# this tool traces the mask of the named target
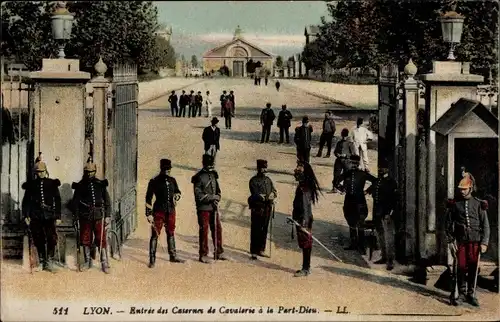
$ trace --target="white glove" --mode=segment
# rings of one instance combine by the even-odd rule
[[[148,215],[150,216],[147,216],[147,219],[150,224],[153,224],[154,219],[152,215]]]
[[[109,226],[111,222],[111,218],[109,217],[105,217],[105,220],[104,221],[106,226]]]
[[[265,201],[266,199],[266,194],[261,194],[259,195],[262,199],[263,200]]]
[[[213,195],[213,201],[219,202],[221,198],[219,195]]]
[[[30,218],[28,217],[26,217],[25,220],[26,225],[29,225],[30,223]]]
[[[268,198],[270,201],[273,201],[277,196],[275,192],[271,192]]]
[[[176,206],[181,197],[181,195],[177,193],[178,194],[174,194],[173,200],[174,206]]]
[[[60,225],[61,223],[61,219],[56,219],[56,223],[55,221],[56,225]]]

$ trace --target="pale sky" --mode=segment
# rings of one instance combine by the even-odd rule
[[[296,53],[300,53],[305,43],[304,30],[306,25],[319,24],[322,16],[327,15],[326,3],[322,1],[210,1],[204,2],[190,1],[157,1],[159,16],[159,22],[168,26],[173,26],[172,44],[178,53],[183,54],[188,58],[195,54],[200,58],[204,52],[231,39],[238,24],[242,30],[242,36],[263,49],[277,55],[282,55],[285,59]]]

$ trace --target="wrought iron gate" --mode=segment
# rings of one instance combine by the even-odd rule
[[[118,64],[113,67],[112,102],[111,114],[108,123],[110,125],[112,133],[112,150],[113,159],[111,173],[111,185],[110,192],[112,196],[114,218],[112,227],[118,234],[120,244],[122,244],[137,227],[137,218],[136,203],[137,195],[136,186],[137,182],[138,134],[138,91],[137,68],[135,65],[124,65]]]

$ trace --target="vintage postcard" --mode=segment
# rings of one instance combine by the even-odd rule
[[[498,69],[498,1],[335,0],[327,1],[12,1],[1,2],[1,237],[1,321],[362,321],[417,320],[464,321],[500,320],[498,285],[499,154]]]

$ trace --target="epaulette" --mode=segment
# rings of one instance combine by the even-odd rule
[[[79,184],[80,183],[74,182],[72,182],[71,187],[73,190],[77,188]]]
[[[474,197],[476,200],[480,202],[481,208],[483,210],[488,210],[489,204],[488,206],[488,202],[487,200],[483,200],[476,197]]]
[[[59,179],[53,179],[54,184],[55,182],[56,187],[62,186],[61,185],[61,183]]]
[[[28,188],[29,184],[28,182],[24,182],[21,187],[22,187],[22,189],[26,190]]]
[[[193,177],[192,175],[191,182],[193,184],[194,184],[198,181],[199,175],[200,172],[196,173]]]
[[[450,208],[454,206],[456,202],[454,199],[448,199],[447,202],[447,208]]]
[[[106,187],[110,184],[109,183],[107,179],[102,179],[104,180],[100,180],[101,184],[105,187]]]

